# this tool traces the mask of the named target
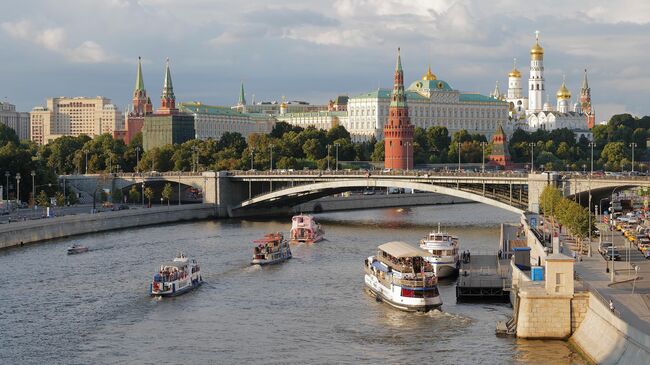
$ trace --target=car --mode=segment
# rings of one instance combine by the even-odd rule
[[[602,242],[599,246],[598,251],[603,255],[605,254],[607,249],[612,247],[614,243],[610,242]]]
[[[609,261],[613,259],[615,261],[619,261],[621,258],[619,251],[614,247],[611,247],[607,249],[604,255],[605,259]]]
[[[363,193],[363,195],[375,195],[375,191],[373,190],[364,190]]]

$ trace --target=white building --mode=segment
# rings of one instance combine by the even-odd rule
[[[179,110],[184,113],[192,114],[194,118],[196,138],[203,140],[210,138],[215,139],[219,139],[225,132],[238,133],[247,138],[253,133],[262,134],[269,134],[275,124],[275,120],[271,115],[256,113],[243,113],[229,107],[224,107],[205,105],[199,102],[193,102],[189,103],[180,103]]]
[[[407,101],[411,123],[417,127],[426,128],[434,126],[445,126],[449,131],[450,135],[455,132],[464,129],[471,133],[477,133],[484,134],[489,138],[496,129],[497,125],[501,124],[508,133],[512,133],[515,124],[508,117],[508,106],[507,102],[476,93],[465,93],[451,88],[447,82],[440,80],[428,69],[426,74],[419,80],[413,82],[406,91]],[[351,97],[348,102],[348,119],[342,123],[352,135],[353,140],[360,141],[369,139],[373,136],[378,139],[383,139],[383,126],[388,120],[388,112],[392,90],[388,89],[378,89],[378,90]]]
[[[512,120],[521,122],[516,125],[526,130],[533,131],[539,129],[552,130],[556,129],[567,128],[574,131],[578,137],[582,135],[591,135],[588,129],[587,116],[582,112],[581,101],[577,100],[572,106],[571,101],[571,94],[564,81],[556,93],[557,106],[553,107],[549,100],[542,104],[544,95],[548,95],[546,91],[544,75],[544,51],[539,41],[539,32],[536,32],[536,42],[530,50],[530,73],[528,83],[528,96],[524,95],[522,88],[521,73],[516,66],[516,60],[513,68],[508,75],[508,89],[505,95],[501,94],[497,89],[490,95],[495,99],[508,101],[509,107],[509,113]],[[591,108],[590,97],[585,73],[581,95],[585,93],[586,101]]]
[[[3,124],[14,130],[18,136],[20,140],[28,140],[30,136],[29,133],[30,122],[29,113],[23,112],[16,112],[15,105],[5,102],[0,102],[0,124]]]
[[[84,97],[67,98],[69,97],[49,98],[45,107],[35,107],[30,114],[30,121],[31,129],[30,134],[31,140],[39,144],[46,144],[61,136],[78,136],[83,134],[93,136],[105,133],[113,134],[114,130],[124,129],[124,118],[122,112],[106,98],[99,96],[94,98]]]

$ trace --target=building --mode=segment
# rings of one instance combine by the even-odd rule
[[[274,116],[277,121],[285,122],[297,126],[304,128],[312,126],[319,129],[329,130],[331,128],[341,124],[345,125],[345,121],[347,120],[347,111],[315,111],[313,112],[302,112],[292,113],[282,112],[281,114]]]
[[[398,49],[397,60],[394,78],[394,86],[389,107],[389,113],[388,122],[384,126],[384,134],[385,152],[384,167],[390,169],[412,169],[413,165],[413,138],[415,128],[410,121],[406,95],[404,88],[404,78],[399,47]]]
[[[61,136],[75,136],[84,135],[93,136],[105,133],[113,134],[115,130],[122,129],[124,121],[122,112],[105,97],[98,96],[94,98],[84,97],[76,97],[72,98],[62,97],[48,99],[45,107],[35,107],[30,113],[30,139],[38,144],[46,144]]]
[[[143,141],[143,147],[145,151],[171,144],[180,144],[195,138],[194,117],[193,115],[180,112],[176,107],[170,68],[169,65],[169,59],[167,59],[163,89],[161,97],[161,105],[153,114],[145,115],[142,131]]]
[[[125,120],[124,129],[114,131],[114,138],[122,139],[127,145],[132,140],[137,133],[141,132],[144,122],[144,116],[153,114],[153,109],[151,101],[147,94],[146,90],[144,86],[141,63],[141,58],[139,57],[135,84],[132,101],[131,109],[127,114]]]
[[[544,49],[539,42],[539,32],[536,32],[536,42],[530,50],[530,71],[528,83],[528,96],[524,95],[522,91],[521,73],[516,66],[516,58],[513,68],[508,74],[508,89],[505,95],[500,93],[497,87],[491,95],[494,99],[507,101],[509,105],[509,116],[515,122],[515,126],[532,131],[539,129],[551,130],[565,128],[572,130],[578,135],[589,134],[588,129],[593,127],[595,120],[595,113],[591,103],[590,89],[588,85],[586,70],[580,94],[580,101],[571,105],[571,93],[564,81],[556,93],[556,104],[554,108],[548,99],[543,103],[543,98],[546,93],[544,74]]]
[[[338,95],[334,100],[330,100],[328,104],[328,111],[347,111],[347,107],[349,99],[350,98],[346,95]]]
[[[464,129],[471,133],[479,133],[490,137],[498,124],[502,124],[507,131],[513,131],[515,123],[508,118],[508,103],[504,101],[476,93],[461,92],[452,88],[446,81],[438,79],[429,67],[422,79],[412,82],[405,92],[410,121],[415,127],[428,128],[434,126],[444,126],[449,130],[450,134]],[[367,140],[374,136],[378,140],[383,138],[384,125],[388,122],[392,91],[384,88],[374,91],[350,97],[347,105],[348,111],[347,122],[342,124],[351,132],[353,140],[359,141]]]
[[[275,123],[274,117],[266,114],[241,112],[232,108],[206,105],[199,102],[192,102],[190,103],[181,103],[179,107],[180,111],[187,114],[193,115],[194,119],[195,138],[203,140],[210,138],[215,139],[219,139],[225,132],[238,133],[247,138],[252,134],[266,134],[270,133]],[[241,105],[245,106],[245,98],[243,104]]]
[[[509,151],[506,134],[500,124],[496,131],[492,136],[492,148],[491,153],[488,158],[489,164],[501,167],[502,168],[506,168],[512,164],[510,156]]]
[[[20,140],[28,140],[30,136],[29,134],[30,130],[30,122],[29,113],[23,112],[17,112],[14,105],[7,102],[0,102],[0,124],[3,124],[14,130],[18,136]]]

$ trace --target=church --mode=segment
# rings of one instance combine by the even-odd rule
[[[571,105],[572,94],[566,85],[565,79],[555,95],[556,99],[555,107],[551,104],[545,87],[544,70],[544,48],[540,45],[539,32],[536,32],[536,42],[530,50],[530,73],[528,82],[527,95],[523,94],[522,79],[522,74],[517,68],[516,59],[513,68],[508,74],[508,88],[506,93],[502,94],[497,85],[490,96],[496,99],[508,102],[510,119],[515,122],[516,126],[525,130],[534,131],[538,129],[552,130],[556,129],[567,128],[574,131],[578,137],[584,135],[589,138],[590,134],[589,130],[595,125],[595,114],[591,102],[591,95],[587,77],[587,69],[585,71],[579,98],[575,103]],[[543,104],[543,98],[546,93],[546,100]]]

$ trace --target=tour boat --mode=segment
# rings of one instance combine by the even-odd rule
[[[368,257],[365,261],[365,283],[369,291],[378,301],[382,301],[396,308],[407,311],[427,311],[438,308],[443,304],[438,290],[436,277],[432,265],[424,259],[430,254],[428,252],[412,246],[404,242],[395,241],[386,243],[378,247],[377,255]]]
[[[176,296],[187,292],[201,285],[203,281],[201,276],[199,264],[193,259],[188,259],[182,252],[174,258],[172,262],[162,264],[158,273],[154,274],[152,282],[149,287],[150,295],[155,296]]]
[[[89,251],[88,247],[80,245],[75,245],[77,244],[73,245],[67,249],[67,253],[68,255],[75,254],[83,253]]]
[[[315,222],[313,216],[300,214],[293,217],[292,220],[292,226],[290,234],[292,241],[313,243],[320,241],[323,237],[324,232],[319,224]]]
[[[284,239],[283,233],[273,233],[265,235],[262,239],[253,241],[256,245],[254,249],[253,257],[251,264],[265,265],[278,263],[290,259],[292,255],[288,241]]]
[[[459,253],[459,245],[458,238],[450,235],[440,230],[440,225],[438,225],[438,232],[431,232],[420,241],[420,247],[432,254],[425,259],[432,264],[437,277],[440,278],[456,275],[460,266]]]

